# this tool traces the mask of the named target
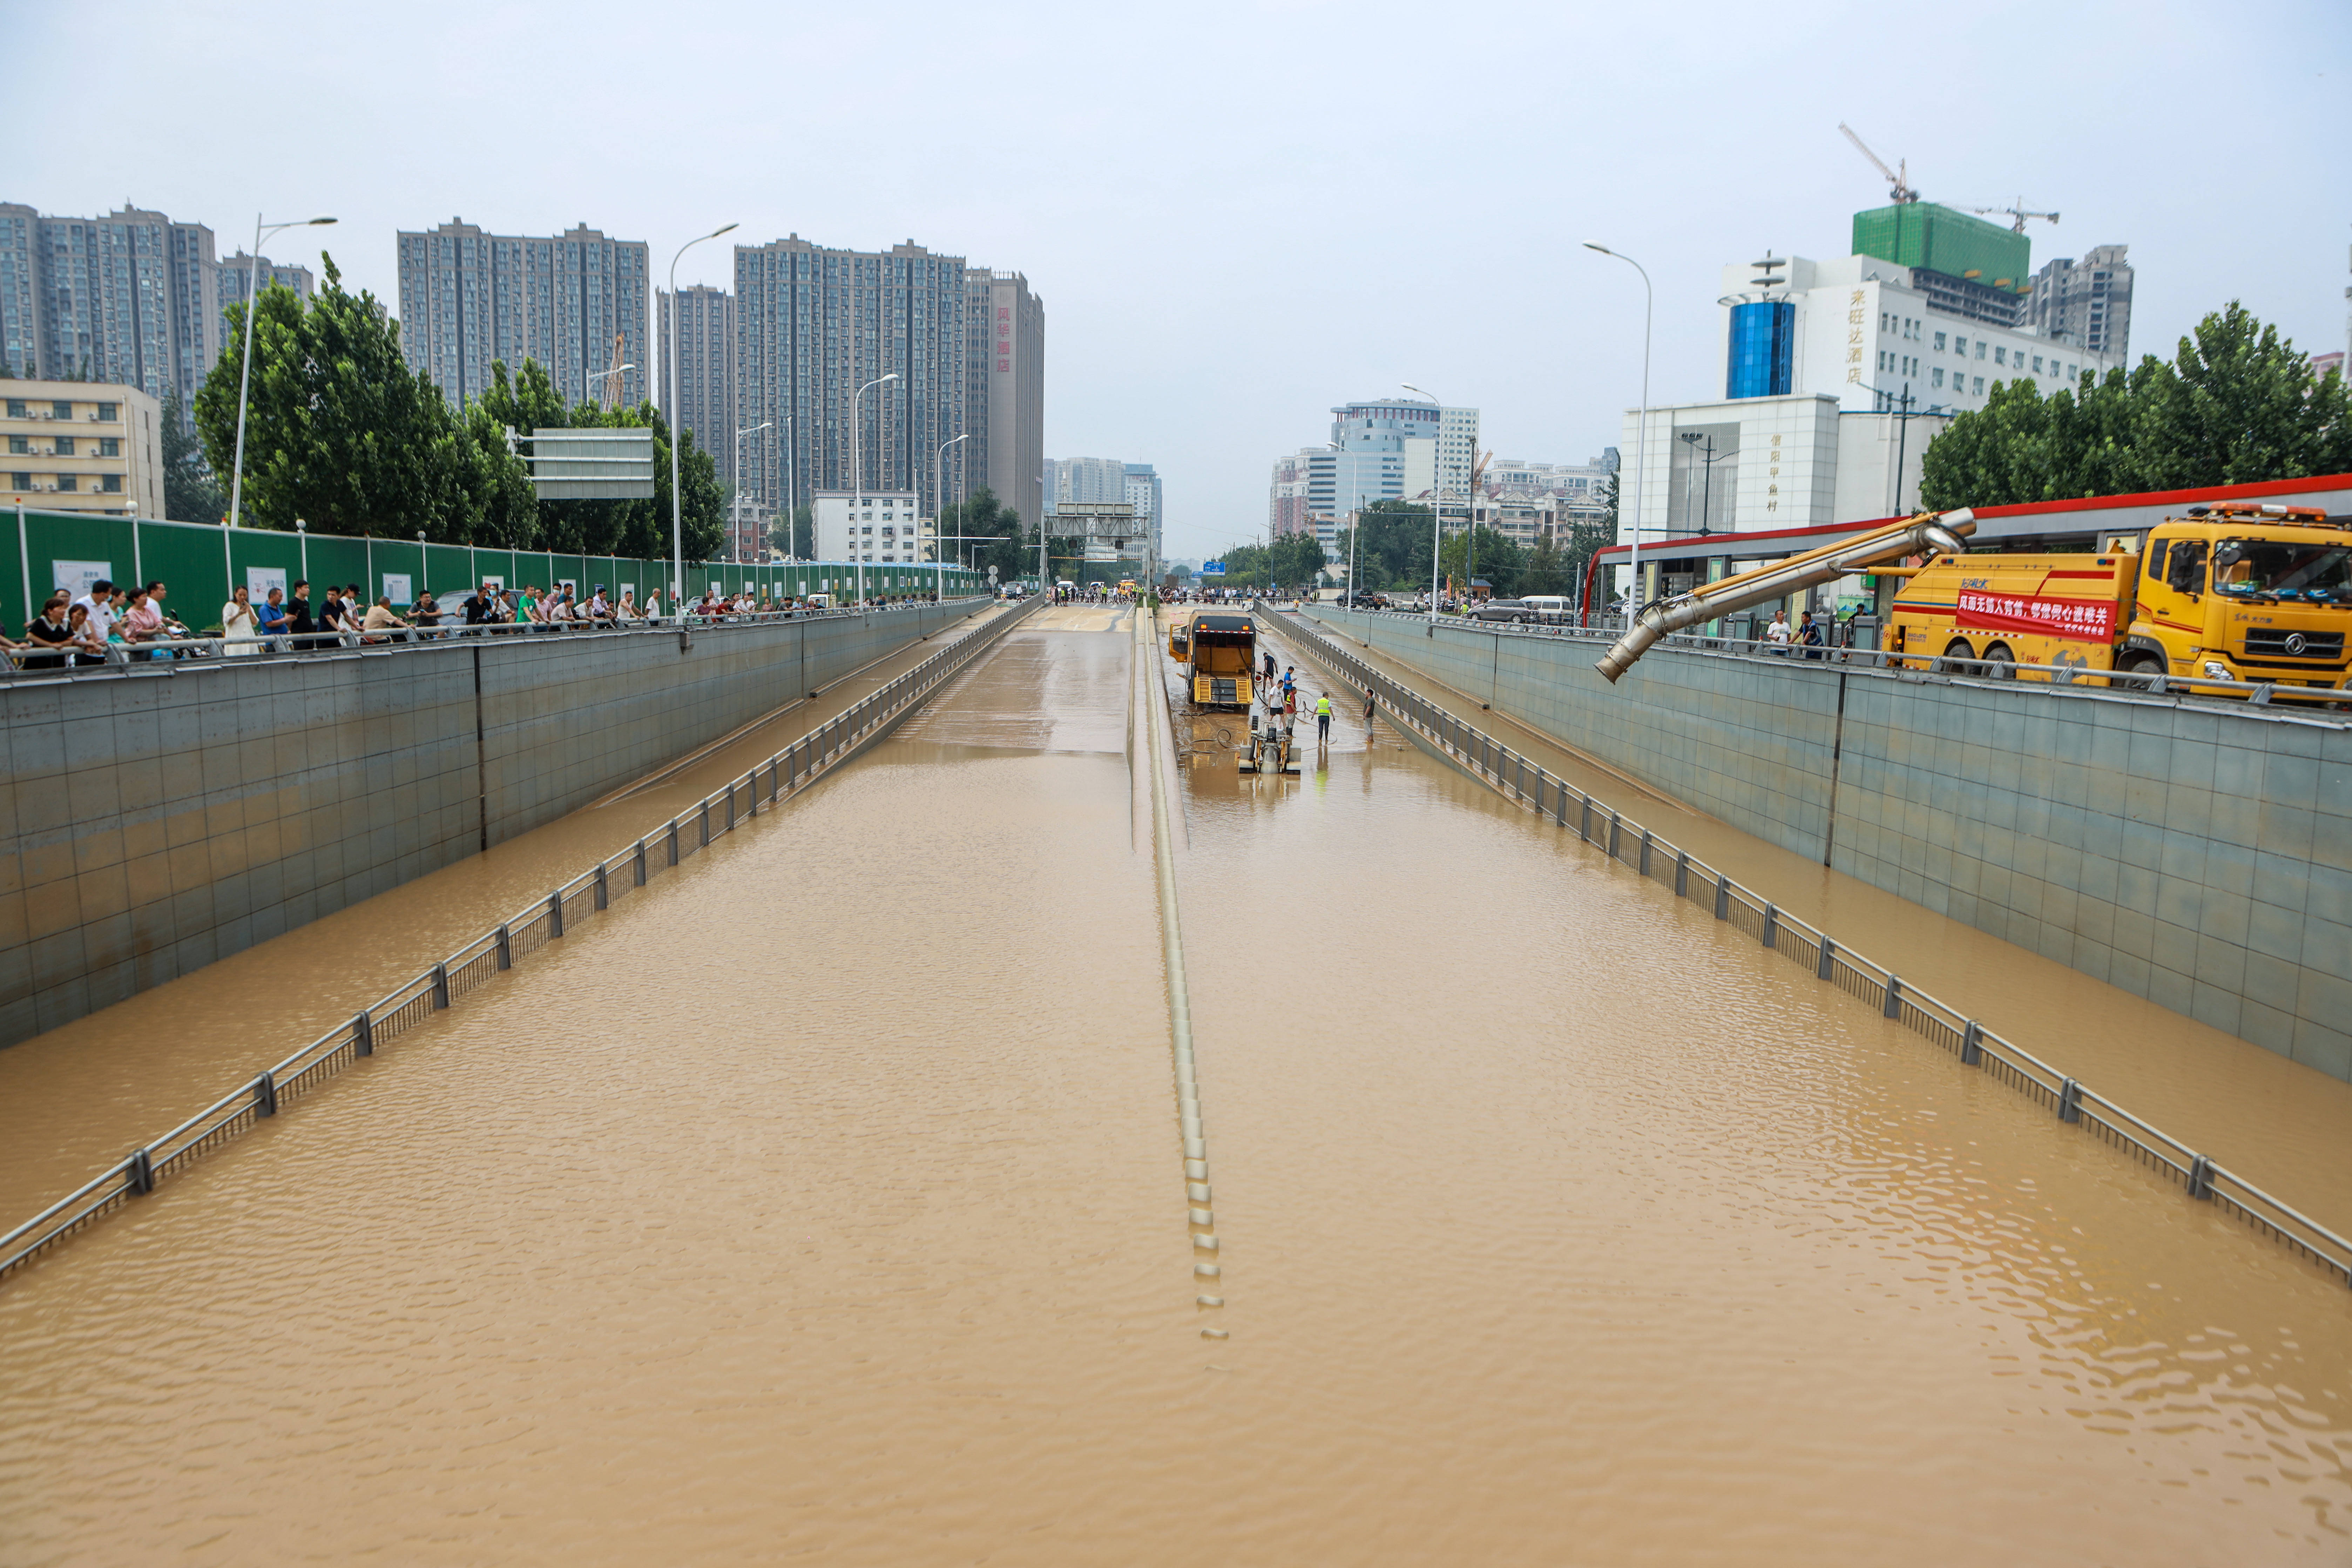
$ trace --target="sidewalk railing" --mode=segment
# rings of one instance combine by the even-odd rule
[[[1298,647],[1341,679],[1370,693],[1395,721],[1514,802],[1578,835],[1580,840],[1642,876],[1671,886],[1675,896],[1710,906],[1715,917],[1956,1056],[1961,1065],[1981,1069],[2041,1104],[2067,1124],[2078,1124],[2183,1186],[2192,1198],[2212,1202],[2352,1284],[2352,1242],[1969,1016],[1766,899],[1347,652],[1286,611],[1276,617],[1291,625]]]
[[[882,736],[1018,623],[1039,600],[999,616],[933,655],[621,850],[610,855],[409,980],[352,1018],[254,1077],[0,1237],[0,1278],[89,1222],[155,1187],[214,1147],[238,1135],[457,1001],[663,872],[678,866],[719,837],[836,769]]]
[[[2061,666],[1864,648],[1806,646],[1685,632],[1665,636],[1654,646],[1690,653],[1763,660],[1783,668],[1868,670],[1897,678],[2019,687],[2032,692],[2060,687],[2093,696],[2201,698],[2262,706],[2296,707],[2301,717],[2319,717],[2307,705],[2352,705],[2352,683],[2332,687]],[[1505,621],[1449,615],[1439,617],[1437,626],[1497,636],[1587,643],[1602,650],[1623,634],[1554,621]],[[1429,627],[1427,612],[1341,609],[1343,614],[1366,616],[1387,626]]]
[[[319,631],[236,638],[210,636],[105,644],[102,655],[69,648],[61,652],[29,647],[0,651],[0,684],[140,673],[172,673],[189,668],[233,667],[246,659],[273,660],[406,652],[470,639],[498,640],[521,636],[677,636],[681,618],[672,612],[657,617],[579,619],[558,623],[508,623],[390,628],[374,632]],[[915,601],[856,608],[756,612],[708,616],[688,611],[684,628],[691,633],[720,626],[770,625],[800,621],[839,620],[918,609],[971,610],[990,601],[984,595],[970,595],[941,601]],[[31,659],[88,659],[54,668],[24,668]]]

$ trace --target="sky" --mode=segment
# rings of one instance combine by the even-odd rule
[[[324,240],[347,281],[396,304],[394,234],[459,216],[501,233],[551,234],[580,221],[652,246],[658,269],[680,242],[732,220],[753,243],[789,234],[864,250],[908,240],[1026,275],[1046,308],[1045,454],[1153,462],[1165,480],[1167,553],[1196,558],[1263,531],[1271,461],[1327,437],[1331,405],[1417,386],[1482,411],[1483,444],[1503,458],[1579,462],[1613,444],[1643,381],[1643,293],[1633,269],[1581,247],[1593,239],[1643,263],[1655,288],[1651,396],[1662,404],[1719,395],[1718,268],[1765,254],[1845,255],[1853,212],[1885,203],[1886,185],[1836,130],[1846,121],[1932,201],[2060,211],[2059,226],[2032,225],[2033,262],[2123,242],[2137,270],[2131,352],[2167,353],[2200,316],[2236,298],[2312,353],[2346,347],[2352,221],[2352,5],[2343,0],[1986,0],[1957,9],[1855,3],[1614,5],[1283,0],[1188,5],[532,5],[413,0],[399,5],[85,0],[72,5],[0,5],[19,153],[0,198],[84,216],[131,203],[215,227],[223,255],[248,243],[252,217],[338,216]],[[727,285],[732,266],[723,242],[689,252],[678,279]]]

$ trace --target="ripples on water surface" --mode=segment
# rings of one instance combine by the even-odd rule
[[[2346,1293],[1979,1076],[1406,751],[1366,751],[1347,721],[1328,773],[1253,784],[1222,770],[1192,774],[1181,891],[1227,1299],[1222,1314],[1193,1306],[1148,859],[1131,855],[1122,631],[1024,633],[870,761],[755,826],[183,1179],[0,1289],[0,1563],[627,1563],[817,1558],[853,1563],[2238,1563],[2344,1560]],[[1051,724],[1024,715],[1041,686],[1058,694]]]

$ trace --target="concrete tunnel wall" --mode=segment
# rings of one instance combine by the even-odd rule
[[[0,692],[0,1047],[26,1038],[547,823],[806,692],[976,612],[984,599],[837,618],[697,628],[686,652],[674,631],[519,636],[299,658],[187,661],[69,680],[21,679]]]
[[[1653,650],[1612,689],[1591,667],[1602,645],[1396,619],[1318,605],[1310,613],[1375,648],[1749,834],[2341,1079],[2352,1079],[2352,729],[2339,716],[2249,707],[2223,709],[2033,684],[1989,689],[1803,660]]]

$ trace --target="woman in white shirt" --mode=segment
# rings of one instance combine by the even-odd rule
[[[258,651],[258,616],[249,601],[249,589],[243,584],[233,588],[230,600],[224,605],[221,613],[224,643],[222,651],[226,657],[251,656]]]

